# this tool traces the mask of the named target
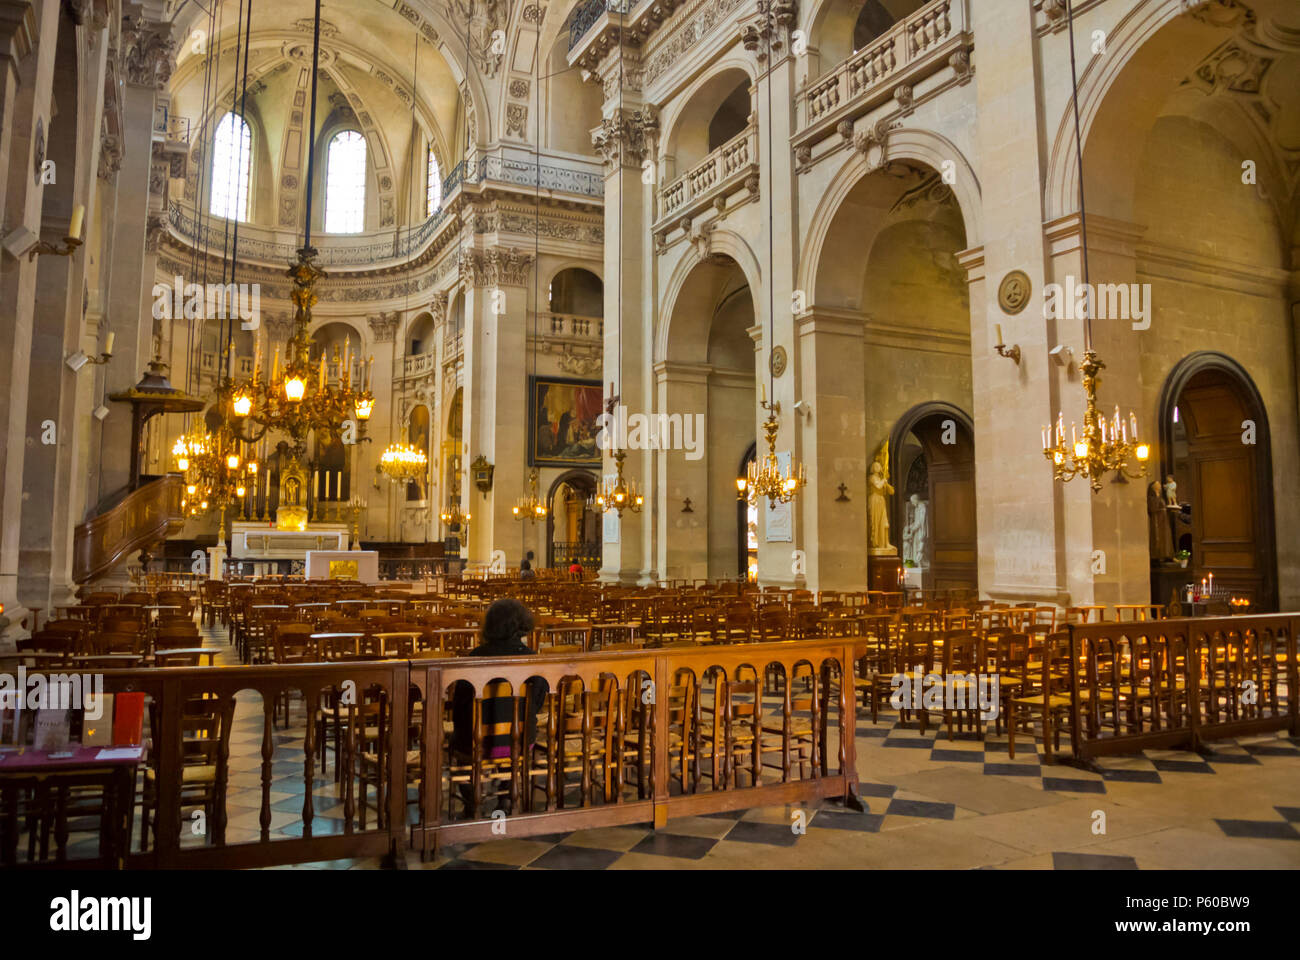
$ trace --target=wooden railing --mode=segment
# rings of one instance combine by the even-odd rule
[[[1176,748],[1197,750],[1211,740],[1283,730],[1300,737],[1300,674],[1297,670],[1296,631],[1300,616],[1282,615],[1174,619],[1133,623],[1104,623],[1069,626],[1071,662],[1076,665],[1076,677],[1071,689],[1071,733],[1074,758],[1085,761],[1103,755]]]
[[[542,706],[537,722],[540,745],[523,742],[521,718],[506,775],[515,804],[505,818],[504,834],[518,837],[641,821],[663,826],[669,817],[840,797],[857,810],[854,662],[866,652],[860,641],[831,640],[488,659],[400,660],[258,666],[103,671],[105,693],[146,693],[153,774],[137,801],[149,804],[148,825],[132,832],[125,868],[237,868],[379,855],[400,866],[409,841],[427,857],[443,843],[489,839],[502,833],[501,818],[464,799],[466,758],[450,753],[444,730],[445,708],[462,682],[478,697],[491,682],[506,681],[517,693],[538,685]],[[230,760],[231,733],[245,733],[249,703],[260,717],[261,739],[255,765]],[[563,728],[576,692],[586,708],[581,741],[599,749],[564,756],[575,730]],[[259,795],[257,826],[230,824],[228,795]],[[277,829],[273,794],[288,792],[300,799],[293,828]],[[277,731],[277,718],[286,696],[292,697],[293,724]],[[286,743],[303,749],[296,772],[285,768]],[[593,711],[585,694],[598,692],[607,708]],[[324,694],[339,703],[337,714],[322,710]],[[210,764],[208,777],[192,776],[195,763]],[[333,781],[335,801],[318,790]],[[206,807],[203,821],[185,812]]]
[[[169,534],[180,530],[185,520],[181,505],[183,481],[179,475],[168,475],[145,484],[110,509],[75,529],[73,555],[73,578],[76,583],[83,584],[104,576],[134,552],[166,538]]]
[[[629,823],[665,824],[669,818],[767,805],[814,803],[825,797],[841,797],[858,810],[855,741],[855,688],[851,679],[855,662],[866,650],[848,639],[496,659],[467,658],[438,661],[424,668],[412,662],[411,679],[425,705],[420,777],[424,786],[419,822],[412,831],[412,846],[428,857],[442,844],[486,840],[501,834],[520,837]],[[479,696],[488,683],[504,680],[518,697],[533,684],[544,683],[548,705],[538,722],[546,741],[540,757],[518,738],[504,776],[513,804],[505,819],[471,808],[455,819],[443,787],[452,781],[453,766],[466,760],[446,755],[440,727],[443,707],[459,682],[468,684]],[[559,703],[574,685],[597,696],[607,706],[585,713],[581,737],[604,751],[598,763],[605,782],[598,785],[584,755],[577,806],[570,806],[553,779],[566,769]],[[781,675],[780,709],[765,715],[759,702],[761,734],[754,738],[744,718],[747,703],[727,693],[741,677],[756,683],[761,696],[769,674]],[[623,782],[624,772],[633,764],[638,772],[635,784]],[[536,809],[536,792],[545,791],[545,809]],[[796,713],[809,715],[803,728]]]
[[[750,127],[719,147],[683,175],[665,185],[660,192],[659,220],[711,199],[723,188],[735,182],[743,175],[756,169],[758,158],[756,127]]]
[[[875,90],[881,90],[909,67],[933,54],[951,38],[969,29],[965,0],[935,0],[894,25],[889,31],[838,65],[828,74],[814,81],[805,93],[800,126],[801,130],[834,116],[841,108]]]

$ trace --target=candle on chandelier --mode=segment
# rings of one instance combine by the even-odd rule
[[[1002,328],[1000,323],[995,324],[997,345],[1001,346],[1005,344],[1003,337]]]
[[[1060,445],[1064,443],[1063,416],[1063,412],[1059,412],[1058,417],[1056,430],[1057,438],[1057,444]]]
[[[115,341],[115,333],[111,331],[107,334],[104,352],[106,355],[111,356],[113,352]]]
[[[340,383],[344,386],[348,386],[350,379],[349,351],[350,345],[350,340],[345,339],[342,358],[342,364],[340,370]]]
[[[322,391],[324,389],[326,382],[326,359],[324,354],[322,353],[319,371],[319,386]]]
[[[277,344],[274,350],[274,357],[271,378],[272,384],[279,378],[279,348]]]
[[[1047,450],[1049,446],[1048,441],[1048,429],[1046,426],[1041,430],[1042,436],[1042,445],[1044,450]]]
[[[1131,411],[1130,414],[1130,429],[1133,440],[1136,441],[1138,437],[1138,430],[1135,412]]]
[[[1208,574],[1208,594],[1211,598],[1213,595],[1213,576],[1212,572]]]

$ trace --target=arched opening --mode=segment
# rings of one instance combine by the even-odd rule
[[[552,483],[547,496],[547,566],[565,570],[575,559],[586,569],[599,568],[601,561],[601,514],[588,506],[589,498],[595,494],[596,476],[585,470],[574,469],[562,474]]]
[[[737,491],[737,577],[747,582],[756,582],[758,570],[758,508],[756,504],[752,504]],[[746,477],[750,464],[757,460],[757,443],[750,446],[740,464],[737,474],[737,479]]]
[[[548,306],[552,314],[590,318],[602,318],[604,307],[603,283],[597,275],[586,269],[574,267],[559,271],[550,281],[548,292]]]
[[[365,137],[358,130],[342,130],[331,138],[326,152],[324,229],[326,233],[337,234],[360,233],[365,229],[367,149]]]
[[[414,356],[427,353],[433,353],[435,349],[433,334],[434,325],[432,316],[425,312],[414,319],[408,329],[407,336],[407,356]]]
[[[899,420],[891,435],[890,482],[895,491],[890,522],[906,569],[918,572],[922,590],[976,589],[978,583],[975,468],[973,426],[969,414],[948,403],[924,403],[912,409]]]
[[[211,178],[210,213],[214,216],[242,221],[247,221],[252,153],[251,128],[244,118],[229,111],[218,124],[213,139]]]
[[[584,10],[585,4],[577,4],[551,46],[544,65],[542,93],[547,111],[547,146],[556,151],[587,156],[594,152],[589,131],[601,124],[604,95],[600,84],[584,82],[580,70],[571,68],[568,62],[569,23]]]
[[[824,74],[849,57],[877,40],[905,18],[920,9],[929,0],[841,0],[841,2],[823,4],[824,12],[820,13],[811,30],[811,45],[818,51],[817,75]]]
[[[461,503],[461,495],[463,420],[463,388],[457,388],[448,406],[446,433],[442,456],[443,484],[442,489],[446,491],[445,506],[449,509],[453,502]],[[458,556],[462,542],[465,538],[465,532],[458,523],[445,530],[447,552],[449,556]]]
[[[886,33],[898,22],[920,9],[929,0],[866,0],[859,12],[853,28],[852,39],[854,52],[861,50]]]
[[[712,152],[743,132],[748,127],[751,110],[751,97],[749,91],[750,84],[747,79],[738,84],[719,106],[709,123],[708,136],[708,151]]]
[[[751,111],[749,88],[752,81],[746,72],[737,68],[727,68],[709,78],[693,94],[674,124],[665,152],[672,159],[674,170],[668,172],[669,179],[683,175],[715,149],[747,128]],[[715,142],[715,135],[724,137]]]
[[[747,517],[736,509],[736,469],[754,443],[758,394],[755,378],[755,346],[750,332],[756,321],[750,281],[737,261],[726,255],[718,255],[691,268],[674,300],[668,332],[666,362],[660,365],[657,409],[681,429],[664,441],[665,492],[671,505],[663,522],[676,521],[677,529],[665,535],[663,567],[666,578],[732,579],[737,573],[737,544],[746,539]],[[707,560],[701,563],[699,535],[707,536]],[[681,517],[680,508],[689,497],[694,516]]]
[[[331,322],[323,325],[312,333],[312,341],[309,357],[314,369],[318,366],[323,355],[326,361],[327,379],[336,382],[342,373],[340,369],[345,353],[348,357],[352,381],[355,385],[360,370],[362,341],[360,334],[348,324],[339,322]]]
[[[423,452],[427,458],[429,451],[431,421],[429,409],[425,404],[418,404],[412,409],[407,428],[406,442]],[[406,489],[406,502],[416,502],[427,499],[426,493],[427,475],[408,483]]]
[[[1164,602],[1184,581],[1197,583],[1213,574],[1216,601],[1233,596],[1249,598],[1257,610],[1277,610],[1278,583],[1275,541],[1271,443],[1267,413],[1255,383],[1240,365],[1220,353],[1197,353],[1184,359],[1167,378],[1160,404],[1161,481],[1166,502],[1179,505],[1167,511],[1172,549],[1191,553],[1186,569],[1164,563],[1153,554],[1153,602]]]

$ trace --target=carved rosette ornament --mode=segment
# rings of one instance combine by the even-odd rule
[[[152,87],[157,90],[164,90],[173,72],[176,43],[170,36],[170,29],[167,25],[145,20],[138,16],[127,15],[122,18],[122,59],[127,81],[132,84]]]

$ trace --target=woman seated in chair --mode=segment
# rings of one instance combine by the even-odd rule
[[[482,627],[482,643],[468,652],[468,656],[493,657],[528,656],[534,653],[523,640],[534,628],[532,613],[519,601],[508,596],[493,601],[485,614]],[[518,690],[511,696],[507,684],[494,680],[485,686],[482,697],[481,720],[483,735],[482,759],[487,761],[510,758],[514,705]],[[475,697],[471,684],[460,680],[456,686],[453,697],[453,751],[462,757],[473,757],[473,708]],[[536,719],[545,698],[544,683],[528,683],[527,728],[523,741],[525,754],[536,739]],[[461,793],[468,806],[470,802],[468,784],[462,784]],[[508,792],[501,801],[502,807],[509,807]]]

